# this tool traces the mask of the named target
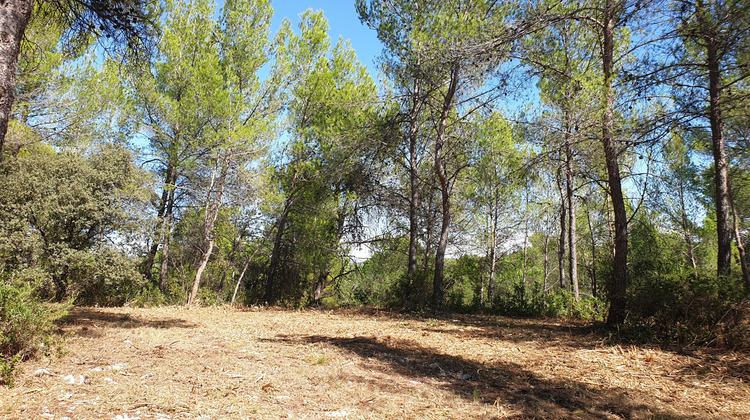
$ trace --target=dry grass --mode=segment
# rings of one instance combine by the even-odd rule
[[[704,353],[688,356],[650,348],[608,346],[584,323],[530,320],[460,315],[443,319],[422,319],[375,311],[289,311],[264,309],[244,311],[228,308],[167,307],[147,309],[121,308],[115,309],[77,308],[61,329],[69,334],[66,356],[24,363],[16,388],[0,388],[0,417],[9,419],[44,418],[55,419],[322,418],[457,418],[750,418],[750,364],[746,353]]]

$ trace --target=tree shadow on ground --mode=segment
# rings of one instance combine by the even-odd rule
[[[519,343],[530,343],[534,344],[544,342],[546,346],[552,343],[563,343],[568,347],[588,349],[596,348],[600,346],[611,338],[603,324],[590,321],[578,320],[564,320],[537,318],[513,318],[493,315],[455,314],[444,313],[423,315],[385,311],[360,310],[353,312],[361,315],[382,317],[395,321],[414,321],[420,323],[414,327],[421,331],[437,333],[449,333],[461,337],[473,339],[482,338]]]
[[[571,378],[543,378],[518,364],[507,361],[498,361],[491,364],[484,364],[458,356],[443,353],[421,346],[417,342],[391,339],[380,340],[374,337],[341,338],[315,335],[311,336],[283,336],[267,340],[299,345],[321,343],[333,346],[351,353],[365,360],[374,360],[382,363],[373,363],[369,368],[393,372],[408,378],[420,380],[464,398],[490,405],[510,406],[519,418],[649,418],[678,419],[687,418],[657,405],[658,401],[637,391],[614,387],[594,387]]]
[[[155,328],[159,329],[176,328],[191,328],[196,327],[196,324],[180,319],[174,318],[150,319],[145,319],[127,314],[114,313],[100,310],[93,308],[86,308],[76,307],[65,317],[60,322],[61,327],[79,327],[88,332],[93,327],[101,327],[131,329],[140,328]]]

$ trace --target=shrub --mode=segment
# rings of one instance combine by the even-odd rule
[[[133,297],[128,303],[138,307],[147,307],[167,305],[180,305],[186,303],[187,296],[182,287],[176,279],[170,279],[164,291],[160,290],[159,287],[152,283],[145,284]]]
[[[19,354],[6,358],[0,353],[0,385],[6,385],[9,387],[13,387],[15,383],[15,371],[16,365],[20,358]]]
[[[76,304],[87,305],[120,306],[135,297],[144,284],[143,275],[139,272],[137,261],[115,250],[109,249],[104,249],[93,252],[67,249],[63,249],[55,255],[54,266],[55,277],[65,279],[63,287],[66,295],[75,299]]]
[[[529,290],[522,282],[518,282],[513,285],[513,289],[507,294],[498,293],[492,303],[492,310],[497,313],[507,316],[526,317],[537,317],[545,314],[545,305],[543,295],[536,284]]]
[[[40,351],[47,351],[53,342],[51,334],[55,321],[65,316],[70,308],[70,304],[50,304],[40,301],[34,296],[32,286],[27,283],[19,286],[1,280],[0,285],[0,361],[0,382],[12,386],[12,376],[17,362],[36,355]]]
[[[557,318],[583,319],[594,320],[604,320],[607,308],[606,304],[599,298],[587,296],[581,296],[577,302],[572,292],[556,290],[543,294],[541,288],[536,282],[526,289],[520,282],[515,284],[510,294],[499,294],[495,297],[492,308],[493,312],[503,315],[521,317],[539,317],[543,316]]]

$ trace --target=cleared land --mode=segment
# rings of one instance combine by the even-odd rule
[[[76,308],[60,329],[69,336],[63,356],[24,363],[15,388],[0,388],[0,417],[10,419],[68,419],[324,418],[415,418],[750,418],[750,358],[745,353],[709,352],[680,355],[659,349],[605,345],[586,323],[455,315],[440,319],[418,318],[379,311],[290,311],[266,309],[198,308],[169,307],[145,309],[127,308]]]

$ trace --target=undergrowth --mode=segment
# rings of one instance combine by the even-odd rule
[[[28,284],[15,285],[2,281],[0,285],[0,384],[12,386],[15,371],[19,362],[41,353],[48,354],[57,344],[51,333],[55,326],[55,322],[66,315],[71,305],[67,303],[52,304],[40,301],[34,294],[32,286]]]

